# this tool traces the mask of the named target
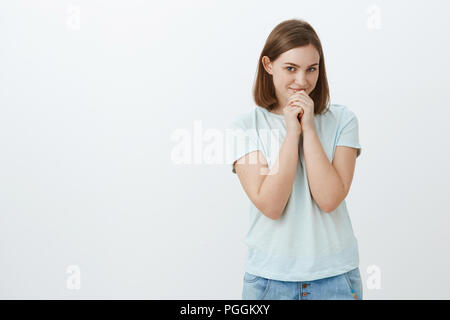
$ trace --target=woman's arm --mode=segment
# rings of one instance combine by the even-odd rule
[[[314,127],[310,129],[303,128],[303,147],[308,181],[311,193],[318,206],[324,211],[328,213],[332,211],[341,203],[345,196],[345,189],[342,181],[338,173],[329,160],[318,137]]]
[[[288,132],[279,151],[279,155],[269,174],[265,178],[258,193],[258,197],[264,205],[272,219],[278,219],[282,214],[290,196],[295,178],[298,160],[299,134]]]

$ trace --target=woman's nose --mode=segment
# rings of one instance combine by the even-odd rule
[[[300,73],[299,74],[296,78],[296,82],[298,85],[298,87],[303,87],[307,84],[306,77],[304,74]]]

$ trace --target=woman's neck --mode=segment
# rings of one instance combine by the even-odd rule
[[[275,107],[271,109],[270,112],[273,113],[277,114],[282,115],[284,114],[281,108],[277,107]]]

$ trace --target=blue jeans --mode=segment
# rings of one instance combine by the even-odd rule
[[[245,272],[244,277],[244,281],[242,296],[243,300],[363,300],[362,283],[359,268],[355,268],[349,272],[335,276],[311,281],[304,281],[300,282],[290,281],[282,281],[265,278]]]

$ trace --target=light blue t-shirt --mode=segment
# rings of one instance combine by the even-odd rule
[[[303,133],[299,141],[299,159],[292,191],[284,211],[279,219],[275,220],[269,218],[259,211],[250,200],[249,228],[244,240],[248,248],[245,272],[271,279],[285,281],[310,281],[338,275],[359,267],[358,243],[354,235],[345,200],[332,212],[327,213],[320,209],[310,193],[302,145]],[[239,138],[232,140],[231,164],[251,151],[261,150],[267,160],[269,169],[273,168],[286,133],[286,126],[284,115],[275,114],[262,107],[256,106],[252,111],[238,116],[230,125],[234,132],[240,132]],[[347,146],[359,149],[356,156],[359,156],[362,149],[359,143],[358,120],[353,112],[343,105],[331,104],[328,111],[321,115],[314,115],[315,129],[330,163],[332,162],[336,146]],[[236,172],[232,164],[232,172]]]

